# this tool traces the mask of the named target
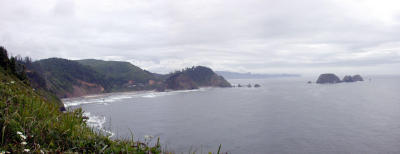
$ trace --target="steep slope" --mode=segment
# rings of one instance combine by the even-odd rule
[[[92,94],[97,94],[107,92],[129,91],[140,90],[155,90],[162,91],[165,89],[179,90],[186,89],[195,89],[199,87],[231,87],[230,83],[225,80],[222,76],[219,76],[209,68],[201,66],[194,67],[170,74],[164,75],[152,73],[133,65],[128,62],[110,61],[97,60],[91,59],[74,61],[60,58],[51,58],[34,62],[27,64],[28,71],[27,72],[29,79],[34,86],[56,94],[59,98],[75,97]]]
[[[160,79],[152,73],[142,69],[128,62],[114,61],[107,61],[91,59],[87,59],[85,60],[77,60],[79,63],[92,68],[96,71],[102,74],[110,81],[113,86],[112,91],[136,90],[149,90],[154,89],[161,85]]]
[[[88,67],[81,64],[77,62],[65,59],[57,58],[51,58],[34,62],[30,65],[28,65],[28,75],[30,79],[40,87],[45,86],[46,89],[56,94],[60,98],[81,96],[91,94],[96,94],[108,91],[110,86],[105,76]]]
[[[198,84],[196,84],[187,74],[180,72],[179,73],[175,73],[172,75],[165,81],[167,86],[167,89],[180,90],[186,90],[197,89],[199,88]]]
[[[161,153],[161,148],[158,142],[153,146],[147,142],[143,143],[136,141],[121,140],[117,141],[112,140],[107,136],[87,126],[86,121],[82,114],[82,110],[78,109],[71,112],[60,112],[58,108],[57,102],[53,102],[43,97],[25,82],[20,80],[15,73],[11,73],[0,65],[0,126],[1,130],[0,141],[0,149],[1,153],[89,153]]]
[[[232,85],[221,76],[218,76],[214,71],[209,68],[202,66],[198,66],[196,67],[188,68],[182,71],[178,71],[174,73],[167,79],[166,80],[167,89],[179,90],[186,89],[196,89],[199,87],[229,87]]]

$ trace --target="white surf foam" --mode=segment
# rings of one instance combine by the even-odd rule
[[[132,98],[137,97],[135,93],[115,93],[111,94],[106,94],[102,95],[88,96],[76,98],[64,99],[62,100],[65,106],[66,107],[75,106],[85,104],[100,104],[107,105],[110,103],[115,102],[121,100],[128,99]]]
[[[153,93],[150,93],[148,94],[141,96],[147,98],[152,98],[157,97],[157,95]]]
[[[100,95],[94,95],[75,98],[64,99],[62,100],[66,108],[67,107],[76,106],[86,104],[97,104],[108,105],[111,103],[119,101],[126,99],[137,98],[137,97],[148,98],[152,98],[176,94],[181,93],[195,92],[208,90],[210,88],[201,88],[199,89],[188,90],[168,91],[164,92],[148,91],[136,92],[116,93],[112,93]]]
[[[83,115],[89,118],[87,119],[86,123],[87,125],[92,128],[99,130],[108,134],[109,136],[110,134],[109,138],[110,137],[114,136],[114,133],[110,131],[105,129],[104,126],[104,125],[106,122],[106,117],[104,116],[100,116],[94,115],[89,112],[84,112]]]

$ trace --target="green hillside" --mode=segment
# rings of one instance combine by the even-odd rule
[[[38,87],[46,87],[46,89],[54,93],[59,97],[63,98],[65,97],[78,96],[97,93],[110,91],[111,86],[110,86],[109,82],[103,74],[99,73],[91,68],[74,61],[58,58],[50,58],[48,59],[40,60],[26,65],[28,69],[28,77],[33,81],[33,85],[38,85]]]
[[[121,83],[126,82],[132,80],[138,83],[147,83],[149,79],[150,80],[156,80],[155,76],[151,73],[140,68],[128,62],[114,61],[107,61],[91,59],[88,59],[84,60],[78,60],[76,61],[84,65],[89,66],[95,70],[103,74],[109,78],[111,78],[115,80],[119,80]]]
[[[113,91],[134,90],[147,90],[154,89],[157,85],[149,85],[150,80],[156,81],[160,81],[160,78],[157,77],[152,73],[142,69],[128,62],[114,61],[107,61],[91,59],[84,60],[77,60],[79,63],[92,68],[96,71],[106,76],[107,80],[110,81],[113,86]]]
[[[160,146],[157,142],[153,147],[148,144],[132,140],[112,140],[107,136],[90,128],[86,124],[85,119],[82,115],[82,110],[78,109],[71,112],[63,112],[59,111],[58,101],[51,100],[44,97],[36,90],[28,85],[30,83],[23,79],[24,74],[16,70],[16,61],[9,60],[2,47],[0,47],[0,126],[1,130],[0,139],[0,153],[69,153],[73,152],[84,153],[138,153],[142,154],[149,153],[161,153]]]
[[[163,89],[164,85],[161,79],[154,74],[144,70],[127,62],[109,61],[95,60],[91,59],[87,60],[80,60],[76,61],[58,58],[50,58],[32,62],[29,60],[24,60],[20,62],[27,67],[27,76],[31,82],[32,86],[38,89],[43,89],[55,94],[60,98],[73,97],[110,92],[130,91],[139,90],[146,90]]]
[[[27,75],[33,87],[56,94],[59,98],[76,97],[93,94],[98,94],[108,92],[134,91],[143,90],[155,90],[162,91],[166,89],[178,90],[187,89],[195,89],[199,87],[230,87],[230,84],[221,76],[219,76],[209,68],[201,66],[194,67],[166,75],[152,73],[135,66],[128,62],[112,61],[107,61],[90,59],[73,61],[59,58],[52,58],[31,62],[27,60],[21,62],[28,67]]]
[[[221,76],[218,76],[214,71],[209,68],[202,66],[196,66],[198,67],[187,68],[181,71],[178,71],[169,75],[169,76],[166,80],[167,89],[179,90],[190,89],[196,89],[200,87],[231,87],[231,84],[227,81]]]

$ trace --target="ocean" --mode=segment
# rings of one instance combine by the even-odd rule
[[[400,76],[373,76],[366,77],[366,81],[362,82],[331,84],[322,85],[318,84],[307,84],[308,78],[285,78],[228,80],[234,84],[260,84],[261,88],[203,88],[195,90],[164,92],[155,92],[151,91],[139,92],[115,93],[82,97],[62,100],[69,109],[82,108],[89,118],[88,125],[109,134],[114,138],[122,138],[131,139],[131,132],[135,138],[144,141],[146,136],[154,136],[153,143],[159,137],[162,144],[167,150],[178,153],[196,152],[197,153],[216,152],[221,143],[223,152],[242,154],[255,153],[277,153],[281,154],[290,153],[308,154],[313,153],[350,153],[354,154],[379,153],[400,153]]]

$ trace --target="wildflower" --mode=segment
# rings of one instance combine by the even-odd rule
[[[26,145],[28,143],[24,141],[20,143],[23,145]]]
[[[5,154],[6,152],[5,151],[1,151],[0,154]]]
[[[18,136],[19,135],[22,135],[22,132],[17,131]]]
[[[25,140],[26,138],[26,136],[22,135],[19,136]]]
[[[29,152],[31,150],[27,149],[24,149],[24,152]]]
[[[44,151],[42,150],[39,151],[41,152],[39,153],[44,154]]]
[[[12,84],[13,84],[16,82],[14,81],[9,82]]]

